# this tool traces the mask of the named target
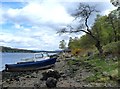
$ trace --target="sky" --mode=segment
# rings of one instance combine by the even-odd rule
[[[83,33],[75,34],[63,34],[61,35],[57,34],[57,32],[60,28],[69,24],[73,23],[74,17],[71,16],[71,13],[73,13],[77,7],[80,2],[86,2],[92,5],[96,5],[96,7],[100,12],[101,15],[108,15],[110,12],[111,11],[115,9],[115,7],[108,1],[110,0],[103,1],[99,0],[57,0],[0,0],[0,42],[0,46],[5,46],[9,47],[26,49],[35,50],[58,50],[59,48],[59,42],[64,39],[68,44],[69,37],[79,37],[84,34]],[[89,25],[93,24],[95,16],[93,16],[90,18]]]

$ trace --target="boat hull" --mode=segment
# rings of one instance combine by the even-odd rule
[[[52,58],[50,59],[43,60],[41,61],[31,62],[27,62],[16,64],[6,64],[5,66],[5,70],[8,71],[26,71],[30,70],[28,71],[33,70],[37,70],[47,68],[54,66],[55,63],[57,58]]]

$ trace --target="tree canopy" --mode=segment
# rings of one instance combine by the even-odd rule
[[[77,33],[81,31],[82,32],[86,33],[86,34],[82,36],[83,37],[77,39],[75,38],[70,38],[69,42],[68,47],[72,49],[79,48],[85,48],[83,49],[89,48],[96,47],[100,55],[104,54],[103,53],[103,46],[109,43],[119,41],[120,39],[120,29],[119,31],[120,27],[119,25],[120,23],[120,16],[118,12],[118,9],[111,11],[109,15],[107,16],[101,16],[98,14],[97,14],[94,24],[90,27],[88,23],[88,22],[93,14],[98,13],[98,12],[94,6],[91,6],[87,4],[80,3],[77,9],[76,9],[75,13],[72,14],[72,17],[73,15],[78,22],[78,25],[76,26],[71,25],[67,25],[66,27],[60,29],[59,33]]]

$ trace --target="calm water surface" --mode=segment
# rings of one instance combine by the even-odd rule
[[[1,69],[2,71],[5,67],[5,64],[9,64],[18,63],[16,62],[21,61],[21,59],[26,58],[30,58],[34,57],[34,54],[32,53],[1,53],[1,58],[2,56],[1,61],[0,71]]]

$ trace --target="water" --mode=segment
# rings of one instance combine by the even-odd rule
[[[4,69],[5,68],[5,64],[13,64],[18,62],[22,60],[20,59],[33,58],[34,57],[34,53],[1,53],[0,64],[0,71]],[[55,53],[51,53],[48,55],[52,55]]]
[[[1,56],[2,56],[1,60],[0,64],[1,63],[0,67],[0,71],[4,69],[5,68],[5,64],[10,64],[17,63],[17,62],[22,60],[20,59],[26,58],[30,58],[34,57],[34,54],[32,53],[2,53]]]

